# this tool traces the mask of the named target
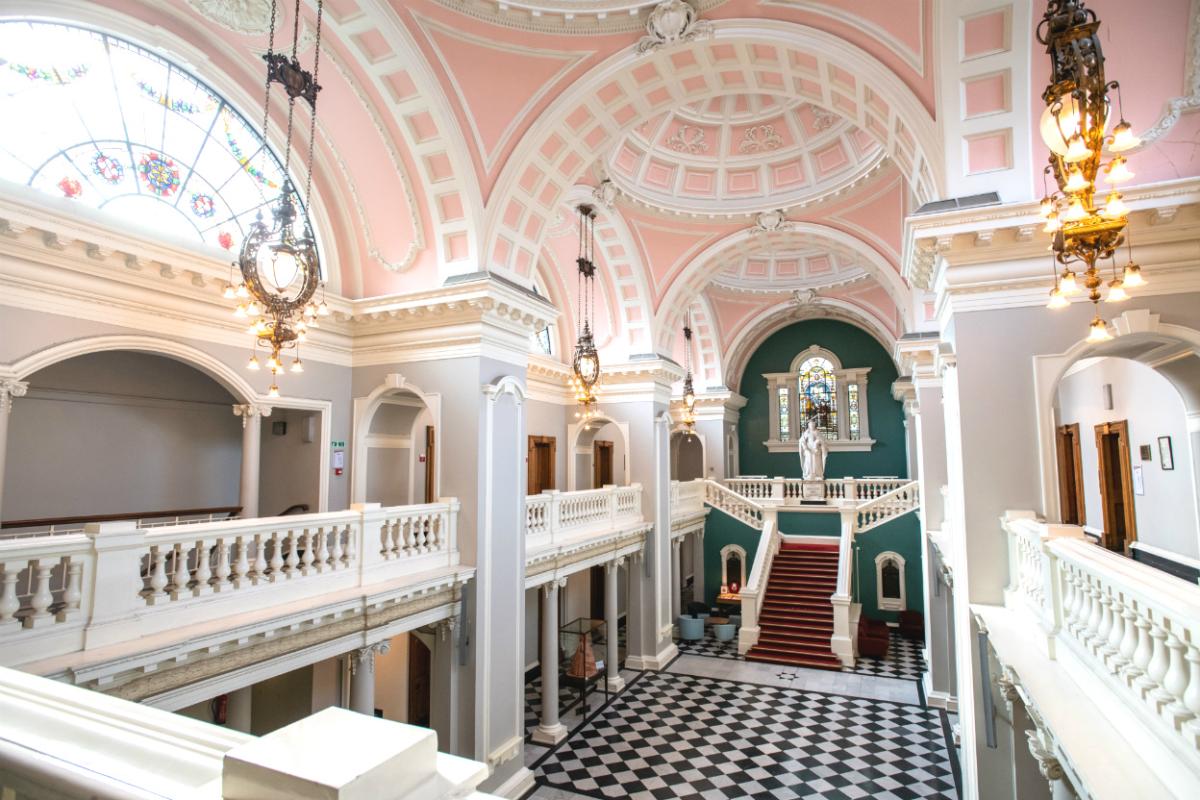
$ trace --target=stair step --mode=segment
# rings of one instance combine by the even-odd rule
[[[841,671],[841,661],[831,655],[828,659],[816,657],[762,652],[757,653],[752,650],[744,657],[749,661],[761,662],[785,665]]]
[[[793,633],[783,633],[772,630],[761,632],[759,640],[760,645],[774,643],[782,646],[803,645],[828,648],[829,644],[829,635],[821,631],[808,631]]]
[[[831,552],[836,554],[841,546],[837,543],[823,544],[793,543],[783,542],[781,546],[780,552],[794,553],[795,552]]]

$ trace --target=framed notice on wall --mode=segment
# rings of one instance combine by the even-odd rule
[[[1143,469],[1139,464],[1132,467],[1132,481],[1135,494],[1139,496],[1144,496],[1144,486]]]
[[[1157,438],[1159,449],[1160,465],[1163,470],[1174,470],[1173,455],[1171,437],[1167,436],[1161,436]]]

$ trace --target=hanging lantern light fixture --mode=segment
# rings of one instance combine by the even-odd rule
[[[685,350],[684,354],[685,368],[685,376],[683,384],[683,393],[682,397],[684,410],[683,415],[683,421],[690,433],[694,432],[695,420],[695,409],[696,397],[694,389],[692,369],[692,330],[690,324],[690,310],[688,311],[688,319],[683,328]]]
[[[315,237],[306,214],[302,213],[301,197],[310,197],[316,118],[316,107],[323,10],[323,0],[318,0],[313,66],[312,72],[302,69],[297,57],[301,3],[295,0],[291,55],[275,51],[276,0],[272,0],[268,52],[262,56],[267,65],[262,130],[264,167],[272,83],[280,83],[288,97],[288,117],[281,191],[270,210],[271,222],[266,222],[260,208],[242,245],[237,263],[242,281],[235,286],[231,280],[224,293],[227,298],[241,300],[233,313],[237,318],[250,320],[249,333],[255,338],[254,351],[247,365],[249,370],[261,369],[257,352],[260,347],[268,353],[264,366],[272,375],[269,397],[279,397],[276,376],[284,370],[282,351],[292,350],[291,372],[303,372],[298,348],[310,329],[319,326],[318,318],[331,313],[323,298],[319,303],[313,299],[324,286]],[[295,101],[301,97],[310,104],[311,117],[303,196],[296,191],[289,174]]]
[[[1051,292],[1050,308],[1068,307],[1067,297],[1085,289],[1097,312],[1089,326],[1088,342],[1100,342],[1112,338],[1099,313],[1101,290],[1107,286],[1106,302],[1119,302],[1128,298],[1127,289],[1146,284],[1139,267],[1133,260],[1128,227],[1129,211],[1118,188],[1134,177],[1123,154],[1141,144],[1123,115],[1119,82],[1106,80],[1099,31],[1100,21],[1094,11],[1085,8],[1082,0],[1051,0],[1037,31],[1038,41],[1047,47],[1052,67],[1051,81],[1042,96],[1047,106],[1040,123],[1041,136],[1052,153],[1043,176],[1052,175],[1058,190],[1045,190],[1040,212],[1046,222],[1043,231],[1051,235],[1055,266],[1055,285]],[[1112,280],[1106,282],[1097,265],[1104,259],[1111,259],[1123,242],[1129,247],[1130,261],[1119,276],[1114,262]],[[1108,133],[1111,108],[1109,89],[1116,92],[1119,123]],[[1097,181],[1103,169],[1103,181],[1108,187],[1100,201],[1097,196]]]
[[[596,270],[594,259],[594,231],[596,212],[592,206],[582,203],[577,209],[579,217],[579,245],[577,261],[578,283],[577,341],[575,346],[570,384],[580,408],[576,413],[576,418],[585,421],[597,415],[595,390],[600,378],[600,363],[594,340],[591,323],[594,311],[594,282]]]

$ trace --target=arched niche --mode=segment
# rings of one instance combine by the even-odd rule
[[[1059,493],[1058,464],[1058,388],[1070,370],[1083,359],[1104,357],[1131,359],[1152,368],[1169,381],[1180,397],[1189,426],[1187,441],[1172,442],[1175,470],[1191,468],[1193,489],[1192,506],[1196,504],[1197,459],[1200,455],[1200,427],[1195,421],[1200,418],[1200,331],[1188,327],[1160,322],[1158,315],[1143,309],[1126,311],[1111,322],[1108,329],[1114,338],[1106,342],[1092,344],[1083,339],[1061,354],[1034,356],[1034,381],[1043,514],[1049,520],[1063,520],[1063,510]],[[1130,442],[1132,460],[1144,442]],[[1159,458],[1157,440],[1151,443],[1153,460]],[[1081,437],[1094,436],[1094,432],[1081,431]]]
[[[739,590],[745,586],[747,571],[747,554],[745,549],[739,545],[729,544],[722,548],[720,552],[721,574],[721,583],[722,591],[727,591],[731,584],[736,583]]]
[[[441,429],[441,395],[424,392],[398,373],[387,374],[382,383],[365,396],[354,399],[354,431],[351,476],[351,496],[354,503],[378,502],[384,505],[407,505],[424,503],[426,497],[439,498],[441,462],[438,434]],[[432,428],[432,446],[428,442],[428,428]],[[429,478],[434,484],[427,494]]]
[[[614,485],[630,485],[629,442],[629,425],[604,416],[599,416],[585,422],[569,424],[567,428],[567,441],[569,445],[567,464],[567,491],[603,487],[594,485],[596,443],[612,443],[612,474]]]
[[[707,449],[704,435],[681,425],[672,430],[670,441],[670,474],[672,480],[687,481],[707,477]]]
[[[878,554],[875,559],[877,605],[880,611],[903,611],[907,609],[906,590],[905,559],[898,552],[886,551]]]

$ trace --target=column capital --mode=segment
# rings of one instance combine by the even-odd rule
[[[605,563],[605,567],[606,571],[612,571],[617,569],[626,563],[626,556],[619,556]]]
[[[390,649],[390,640],[384,640],[380,641],[357,649],[351,652],[350,665],[351,676],[355,675],[361,667],[368,673],[374,672],[376,654],[386,654]]]
[[[236,404],[232,406],[232,413],[243,418],[243,427],[247,424],[249,419],[255,417],[269,417],[273,409],[270,405],[251,403],[246,404]]]
[[[21,381],[14,379],[0,379],[0,412],[7,412],[11,411],[13,398],[25,396],[29,386],[28,382]]]
[[[434,632],[440,641],[445,641],[453,635],[459,624],[459,620],[457,616],[452,616],[434,623]]]
[[[1057,757],[1052,734],[1037,711],[1031,707],[1026,707],[1026,711],[1035,728],[1026,731],[1030,753],[1037,760],[1040,772],[1045,779],[1052,783],[1065,778],[1065,772],[1062,764]]]

